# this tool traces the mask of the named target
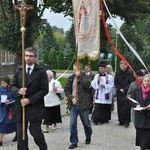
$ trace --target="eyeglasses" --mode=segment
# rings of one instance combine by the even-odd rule
[[[25,57],[30,57],[28,58],[36,57],[33,55],[25,55]]]

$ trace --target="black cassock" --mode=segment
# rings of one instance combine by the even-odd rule
[[[127,70],[124,71],[124,72],[121,70],[116,73],[114,81],[115,82],[115,86],[117,90],[117,106],[118,116],[118,120],[121,124],[125,124],[127,123],[128,125],[130,121],[131,123],[131,117],[130,113],[131,109],[129,102],[129,101],[126,96],[128,89],[130,85],[135,79],[132,72],[131,71],[127,69]],[[125,93],[120,92],[120,89],[124,89]]]

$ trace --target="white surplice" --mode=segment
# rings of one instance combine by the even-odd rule
[[[98,84],[98,80],[99,74],[96,74],[94,78],[91,83],[91,85],[95,90],[95,103],[104,104],[111,104],[112,102],[112,90],[114,87],[114,77],[112,75],[108,74],[105,76],[101,76],[100,78],[101,78]],[[109,93],[109,99],[105,99],[105,94],[106,94]],[[106,77],[107,75],[108,77],[108,84],[106,84]],[[105,88],[102,88],[101,86],[102,84],[105,85]]]

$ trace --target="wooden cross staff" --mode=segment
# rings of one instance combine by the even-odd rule
[[[22,0],[20,4],[16,5],[14,5],[14,8],[20,11],[20,23],[21,27],[20,31],[22,32],[22,87],[25,88],[25,68],[24,57],[25,41],[24,35],[25,33],[26,16],[27,11],[33,9],[33,6],[31,5],[27,5],[24,0]],[[25,140],[25,106],[23,106],[22,109],[22,139]],[[25,97],[23,94],[22,98],[24,99]]]

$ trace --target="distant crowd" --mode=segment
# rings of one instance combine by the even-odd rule
[[[36,63],[37,61],[37,52],[34,47],[25,48],[25,69],[19,67],[15,74],[11,83],[9,76],[5,75],[0,78],[1,85],[0,90],[0,146],[4,146],[4,134],[15,133],[12,142],[17,142],[17,150],[29,150],[27,129],[29,129],[30,133],[40,150],[49,150],[43,133],[49,133],[50,127],[55,131],[57,128],[57,124],[62,122],[60,105],[63,98],[62,94],[65,93],[68,103],[70,119],[70,143],[69,149],[77,148],[79,140],[78,138],[77,119],[79,115],[85,131],[85,144],[90,144],[92,140],[92,125],[103,125],[108,124],[111,120],[111,112],[114,111],[114,101],[117,101],[118,125],[127,128],[130,126],[131,121],[133,122],[136,130],[136,139],[135,145],[140,146],[141,150],[150,150],[150,90],[150,65],[147,66],[147,70],[144,69],[138,70],[133,73],[128,67],[124,61],[120,61],[120,70],[114,73],[111,65],[104,62],[100,62],[98,68],[98,74],[92,74],[91,67],[89,64],[84,66],[84,71],[82,64],[78,62],[73,65],[73,74],[68,77],[65,87],[63,88],[58,80],[55,81],[52,70],[47,70],[41,65]],[[42,131],[41,124],[45,125],[45,129]],[[91,114],[91,118],[89,118],[89,114]],[[24,80],[23,78],[24,73]]]

